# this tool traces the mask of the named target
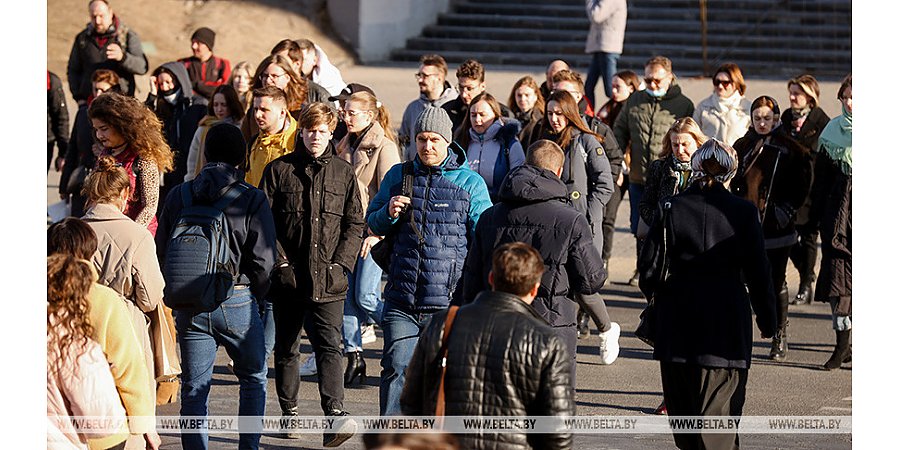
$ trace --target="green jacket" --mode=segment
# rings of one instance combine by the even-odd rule
[[[693,116],[694,106],[692,101],[681,93],[681,87],[673,83],[666,94],[660,98],[654,98],[642,90],[631,95],[626,102],[614,125],[614,134],[620,147],[624,149],[630,147],[631,154],[629,182],[643,185],[646,171],[650,163],[659,158],[662,148],[662,142],[666,133],[676,119]]]

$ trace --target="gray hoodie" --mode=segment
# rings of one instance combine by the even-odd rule
[[[416,153],[415,139],[414,132],[416,119],[426,106],[439,107],[457,97],[458,93],[455,88],[445,81],[444,86],[445,88],[437,100],[429,100],[424,94],[420,94],[419,98],[409,103],[404,112],[398,135],[399,144],[402,152],[401,159],[404,161],[414,160]]]

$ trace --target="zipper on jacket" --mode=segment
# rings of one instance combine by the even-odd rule
[[[420,248],[424,246],[424,237],[426,232],[427,216],[428,204],[428,200],[430,196],[430,182],[433,172],[431,168],[428,168],[428,171],[425,182],[425,192],[423,202],[423,211],[421,228],[421,232],[423,239],[419,244]]]

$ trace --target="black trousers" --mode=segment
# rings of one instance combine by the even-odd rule
[[[576,370],[577,362],[576,358],[577,354],[577,330],[575,325],[571,326],[553,327],[554,332],[561,338],[568,351],[571,364],[571,384],[574,390],[576,386]]]
[[[624,196],[623,189],[614,183],[612,195],[605,207],[602,224],[603,246],[601,254],[603,260],[608,262],[611,256],[613,241],[613,237],[615,233],[615,223],[619,206]]]
[[[660,369],[665,403],[669,416],[741,416],[745,398],[748,369],[709,368],[690,364],[660,361]],[[680,449],[713,449],[730,450],[739,448],[738,433],[701,433],[697,434],[673,433],[676,446]]]
[[[778,248],[766,249],[766,253],[770,263],[773,283],[773,287],[776,293],[776,324],[779,329],[784,327],[787,322],[788,300],[788,296],[778,295],[785,281],[788,258],[792,250],[793,246]]]
[[[326,303],[316,303],[309,299],[299,299],[294,301],[286,300],[275,302],[273,306],[275,325],[275,345],[274,350],[276,385],[276,390],[282,412],[288,412],[297,407],[299,399],[300,376],[299,371],[301,363],[300,356],[301,329],[305,329],[315,353],[320,399],[323,412],[327,413],[334,409],[342,410],[344,394],[343,377],[343,358],[341,350],[341,332],[344,304],[343,300]]]
[[[791,248],[790,259],[800,275],[800,284],[810,284],[812,288],[816,277],[815,270],[815,265],[817,260],[819,231],[815,225],[805,224],[796,227],[801,240]],[[776,286],[776,289],[780,288]]]
[[[582,310],[588,314],[595,324],[601,333],[608,331],[611,327],[611,322],[603,297],[598,293],[586,295],[575,294],[575,298]]]

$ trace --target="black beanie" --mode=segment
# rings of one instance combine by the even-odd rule
[[[245,161],[246,153],[246,144],[241,131],[238,127],[225,123],[218,123],[210,128],[206,136],[204,150],[204,155],[207,162],[220,162],[235,166],[239,165]]]
[[[210,50],[213,50],[215,39],[215,32],[209,28],[205,27],[201,27],[195,31],[191,37],[192,42],[194,40],[204,43],[208,46]]]

